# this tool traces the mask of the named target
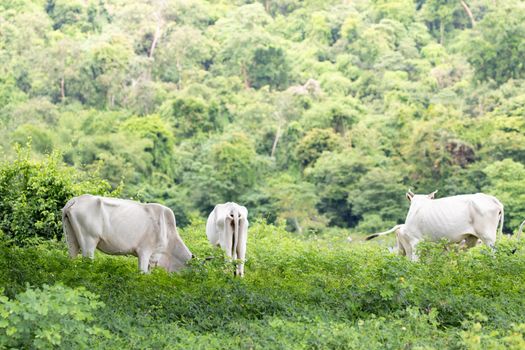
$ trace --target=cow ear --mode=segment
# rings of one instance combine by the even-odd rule
[[[439,190],[437,190],[433,192],[428,195],[429,200],[430,199],[434,199],[435,195],[438,191]]]
[[[410,191],[406,193],[406,197],[409,202],[411,202],[412,199],[414,195],[411,191]]]

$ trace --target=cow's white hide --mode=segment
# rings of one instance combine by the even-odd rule
[[[192,255],[177,232],[175,217],[171,209],[159,204],[151,203],[145,204],[127,200],[88,195],[71,198],[62,210],[63,227],[68,246],[70,258],[75,258],[81,249],[83,257],[94,258],[94,253],[97,248],[105,253],[113,255],[133,255],[139,258],[139,269],[144,272],[148,272],[150,266],[158,265],[170,272],[183,268]]]

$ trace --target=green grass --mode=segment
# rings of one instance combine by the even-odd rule
[[[523,348],[525,331],[525,245],[510,239],[501,240],[495,255],[482,246],[464,252],[455,248],[446,250],[443,244],[421,244],[421,261],[414,263],[391,253],[381,244],[356,240],[349,244],[342,235],[325,238],[301,239],[279,227],[257,222],[250,227],[245,279],[233,278],[233,264],[225,262],[221,251],[211,248],[206,240],[203,222],[197,222],[180,233],[187,245],[198,258],[184,272],[169,275],[159,268],[146,276],[138,272],[137,259],[132,257],[113,257],[98,253],[94,262],[83,259],[68,260],[65,244],[48,242],[23,248],[3,243],[0,247],[0,285],[6,296],[12,299],[30,287],[60,284],[73,288],[83,287],[96,295],[105,305],[93,311],[94,325],[108,331],[108,336],[95,336],[89,342],[89,348],[203,348],[283,349],[340,348],[384,349],[477,348]]]

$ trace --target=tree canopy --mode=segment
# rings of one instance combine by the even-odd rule
[[[0,6],[0,146],[7,159],[16,158],[14,144],[32,142],[33,158],[42,159],[49,153],[61,154],[61,160],[81,173],[97,172],[115,188],[123,182],[122,196],[167,203],[184,222],[193,214],[205,215],[216,203],[230,200],[249,204],[251,212],[270,221],[284,221],[289,230],[306,233],[337,227],[371,231],[404,221],[407,205],[403,194],[408,188],[423,193],[439,189],[439,196],[482,191],[498,196],[506,206],[506,232],[513,231],[525,214],[522,187],[525,162],[525,45],[525,8],[521,1],[464,0],[460,1],[418,0],[301,1],[297,0],[234,1],[174,0],[132,1],[110,0],[35,0],[31,1],[3,1]]]

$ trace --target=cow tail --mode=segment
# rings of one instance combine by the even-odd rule
[[[523,221],[519,227],[518,233],[517,235],[517,239],[519,242],[521,235],[522,231],[525,224],[525,221]]]
[[[70,258],[73,258],[77,256],[80,250],[78,240],[71,224],[68,216],[70,208],[75,204],[75,200],[73,199],[66,203],[66,204],[62,210],[62,219],[63,231],[64,235],[68,248]]]
[[[232,258],[237,259],[237,248],[239,233],[239,214],[238,210],[235,210],[233,214],[234,226],[234,232],[232,244]]]
[[[395,231],[401,227],[402,225],[402,224],[394,226],[392,229],[391,229],[387,231],[382,232],[373,234],[366,237],[365,240],[370,240],[383,235],[389,234]]]
[[[500,240],[503,236],[504,217],[504,207],[500,202],[501,206],[501,211],[500,224],[499,236]]]

